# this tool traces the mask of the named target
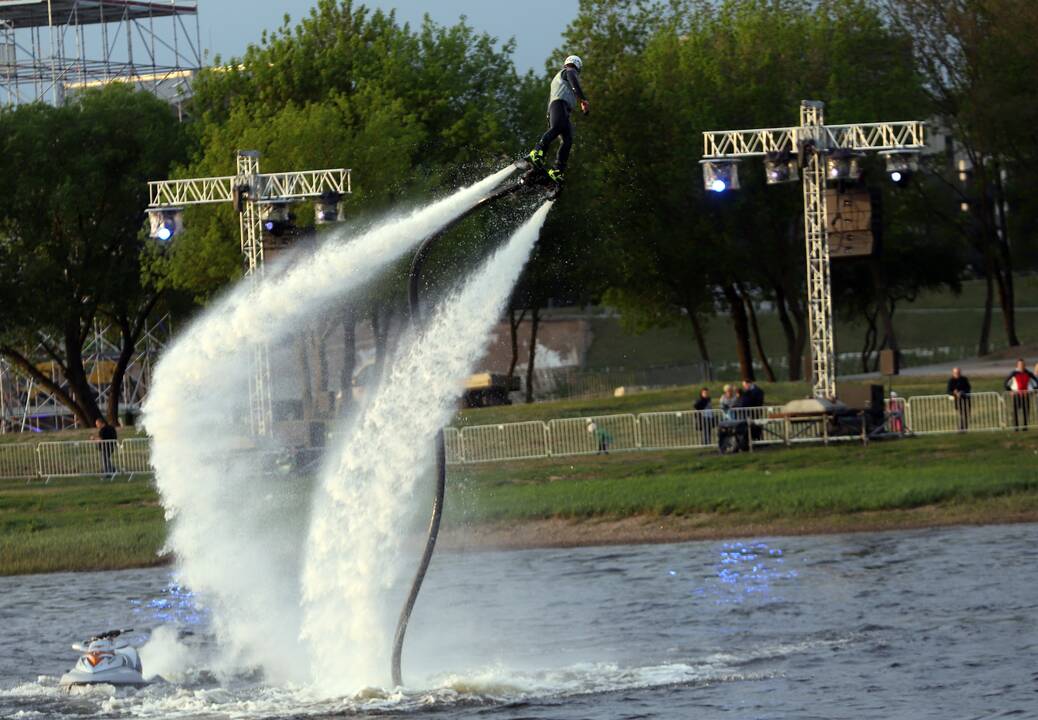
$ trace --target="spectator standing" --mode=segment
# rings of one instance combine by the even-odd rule
[[[117,433],[116,429],[102,418],[98,418],[95,422],[97,432],[94,439],[99,443],[99,449],[102,474],[107,475],[115,475],[115,469],[112,459],[117,438]]]
[[[890,421],[890,427],[892,431],[899,434],[903,434],[905,429],[904,419],[905,403],[903,399],[899,397],[896,391],[891,390],[888,405],[888,410]]]
[[[736,398],[733,386],[726,383],[723,387],[723,391],[719,400],[719,404],[722,417],[721,420],[732,420],[731,410],[736,406]]]
[[[740,407],[749,408],[764,407],[764,392],[755,382],[748,380],[742,380],[742,386],[743,392]]]
[[[714,421],[710,395],[708,388],[704,387],[700,391],[699,397],[694,404],[694,409],[699,412],[697,420],[701,430],[703,445],[711,445],[711,438],[712,426]]]
[[[1029,406],[1032,395],[1038,388],[1038,376],[1026,369],[1025,360],[1021,358],[1017,360],[1015,369],[1009,374],[1005,381],[1005,387],[1012,395],[1014,430],[1026,430],[1029,423]]]
[[[954,402],[959,418],[959,431],[964,432],[968,430],[971,411],[971,386],[968,378],[961,374],[961,368],[953,367],[951,376],[947,384],[947,394]]]

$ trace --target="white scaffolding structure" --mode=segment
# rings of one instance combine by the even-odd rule
[[[115,82],[127,82],[148,90],[178,105],[188,93],[190,80],[203,64],[196,3],[177,0],[0,0],[0,103],[11,105],[24,102],[45,101],[60,105],[68,93],[87,87]]]
[[[836,150],[860,152],[879,151],[919,150],[925,146],[925,122],[913,121],[825,126],[823,102],[805,100],[801,102],[799,127],[704,132],[704,161],[731,160],[784,152],[800,155],[800,164],[803,169],[804,223],[807,265],[807,287],[814,393],[817,398],[836,399],[836,389],[829,250],[825,191],[827,178],[825,167],[826,155]]]
[[[23,373],[4,358],[0,356],[0,432],[27,432],[76,428],[79,424],[75,415],[44,387]],[[153,368],[173,333],[170,318],[166,315],[156,321],[145,325],[122,381],[120,409],[138,412],[151,384]],[[116,326],[96,321],[83,349],[84,368],[92,391],[103,414],[107,413],[108,393],[112,372],[121,351],[121,334]],[[48,358],[46,347],[60,346],[60,339],[41,334],[38,344],[25,354],[35,366],[59,387],[71,394],[71,389],[59,366]]]
[[[351,193],[351,170],[338,169],[260,174],[260,153],[252,150],[237,151],[237,175],[228,176],[149,182],[150,211],[178,209],[185,206],[228,202],[236,205],[240,211],[241,250],[244,256],[246,281],[254,283],[262,278],[264,259],[263,234],[263,211],[265,206],[320,198],[328,192],[343,196]],[[250,377],[249,405],[251,431],[256,436],[270,436],[273,428],[272,395],[269,351],[266,345],[257,345],[253,351],[253,371]]]

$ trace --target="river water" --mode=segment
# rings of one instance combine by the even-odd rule
[[[304,687],[269,687],[261,679],[206,664],[212,650],[206,611],[165,569],[0,578],[0,718],[162,717],[237,718],[354,716],[484,718],[490,720],[606,718],[768,718],[881,719],[1038,717],[1038,524],[867,534],[596,548],[441,554],[435,559],[410,627],[404,657],[405,691],[369,689],[347,698],[320,698]],[[65,696],[56,681],[75,661],[68,644],[98,630],[119,626],[157,631],[143,653],[145,666],[167,677],[140,691],[98,688]]]

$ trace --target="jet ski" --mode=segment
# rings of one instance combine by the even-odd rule
[[[87,641],[72,644],[72,648],[82,654],[73,669],[61,677],[60,685],[70,689],[75,686],[102,684],[121,686],[141,687],[148,684],[143,678],[141,661],[137,648],[144,643],[145,638],[138,635],[127,635],[133,628],[111,630],[92,637]]]

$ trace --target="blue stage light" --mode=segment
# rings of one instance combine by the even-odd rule
[[[721,193],[728,189],[726,184],[723,180],[719,179],[715,179],[711,184],[710,188],[712,192]]]

